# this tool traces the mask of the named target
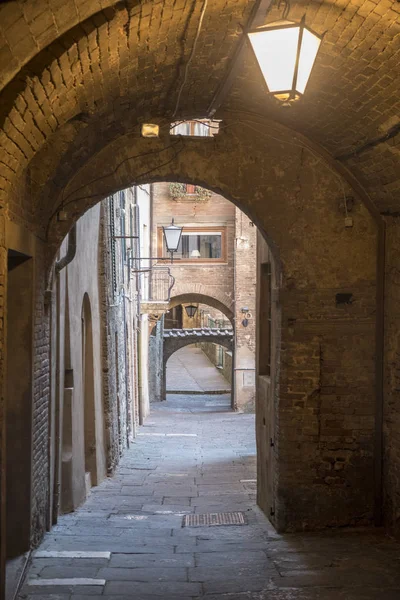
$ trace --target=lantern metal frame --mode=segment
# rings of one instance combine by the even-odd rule
[[[178,250],[182,235],[183,230],[183,226],[179,226],[175,225],[174,220],[174,218],[172,218],[171,224],[167,226],[162,226],[163,234],[166,246],[166,250],[170,253],[171,263],[173,262],[173,254]],[[169,246],[167,238],[166,231],[170,230],[173,228],[176,232],[176,230],[180,229],[180,231],[178,241],[174,250],[171,250]]]
[[[190,304],[191,305],[186,305],[184,306],[186,313],[189,318],[194,318],[197,312],[198,308],[197,306]]]
[[[302,45],[304,29],[307,29],[310,33],[316,37],[322,42],[325,34],[320,35],[308,27],[305,22],[305,16],[303,16],[300,22],[285,20],[278,21],[255,28],[246,31],[247,40],[262,76],[264,83],[269,95],[273,97],[280,105],[289,106],[294,102],[302,98],[304,94],[296,90],[296,86],[298,75],[300,56]],[[296,57],[291,89],[283,90],[272,92],[268,89],[268,84],[262,71],[255,51],[251,42],[249,35],[269,31],[291,29],[299,26],[299,36],[297,44]],[[310,71],[305,88],[307,87],[315,63],[315,59]],[[289,97],[282,99],[278,97],[285,94]],[[317,52],[318,53],[320,45]]]

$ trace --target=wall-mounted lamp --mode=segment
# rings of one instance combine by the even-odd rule
[[[185,305],[185,310],[189,318],[193,318],[195,315],[197,311],[197,306],[193,305]]]
[[[323,37],[318,35],[305,25],[305,16],[299,24],[285,19],[271,23],[248,32],[248,38],[270,94],[282,104],[288,106],[293,102],[301,98],[305,90]]]
[[[167,250],[171,256],[171,262],[173,262],[173,255],[178,249],[180,242],[183,228],[182,226],[178,226],[174,224],[174,218],[172,218],[171,224],[163,227],[163,232]]]

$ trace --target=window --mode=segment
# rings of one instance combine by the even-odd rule
[[[195,194],[196,192],[196,186],[192,184],[186,184],[186,193],[189,194]]]
[[[170,131],[171,135],[177,135],[197,137],[211,137],[217,134],[219,129],[219,121],[216,121],[205,119],[201,120],[191,121],[185,121],[171,124],[171,129]]]
[[[225,228],[209,228],[205,229],[184,227],[179,245],[178,250],[174,255],[174,260],[181,260],[187,262],[203,261],[225,262],[226,258],[225,247]],[[168,255],[166,248],[165,241],[162,235],[162,227],[159,232],[161,240],[163,256],[167,257]]]

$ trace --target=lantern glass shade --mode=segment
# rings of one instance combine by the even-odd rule
[[[274,97],[283,102],[298,99],[304,92],[308,82],[322,38],[307,28],[304,19],[299,23],[282,20],[254,30],[248,33],[249,40],[269,91]]]
[[[163,231],[167,250],[168,252],[172,253],[177,251],[180,243],[183,227],[174,224],[174,220],[173,218],[170,225],[163,227]]]
[[[197,311],[197,306],[193,305],[185,305],[185,310],[189,318],[193,318],[195,315]]]

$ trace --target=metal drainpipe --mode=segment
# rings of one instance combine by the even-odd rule
[[[59,388],[60,371],[59,364],[59,305],[60,299],[59,280],[57,280],[57,296],[56,301],[57,305],[57,309],[56,354],[56,358],[58,366],[56,373],[57,380],[55,390],[56,397],[55,400],[55,448],[54,471],[53,506],[53,514],[50,516],[51,520],[51,524],[56,524],[60,506],[60,489],[61,485],[60,476],[61,465],[59,464],[60,460],[60,445],[61,441],[60,428],[60,413],[61,391]],[[67,252],[55,265],[55,271],[56,275],[69,264],[72,262],[76,255],[77,243],[77,227],[75,223],[69,233]],[[50,463],[50,445],[49,447],[49,465]]]
[[[68,246],[66,254],[60,260],[56,262],[55,267],[56,275],[69,264],[75,258],[77,245],[77,228],[75,223],[69,233],[68,242]]]
[[[137,302],[136,309],[136,322],[140,326],[136,328],[137,334],[137,355],[136,360],[137,368],[138,390],[138,402],[139,426],[143,425],[144,420],[143,411],[143,386],[141,368],[142,367],[141,354],[142,345],[141,334],[140,306],[141,298],[141,275],[137,271],[136,276]],[[134,234],[136,236],[136,259],[139,259],[139,271],[140,267],[140,213],[139,206],[136,202],[132,207],[134,211]],[[135,200],[137,203],[137,190],[135,187]]]

